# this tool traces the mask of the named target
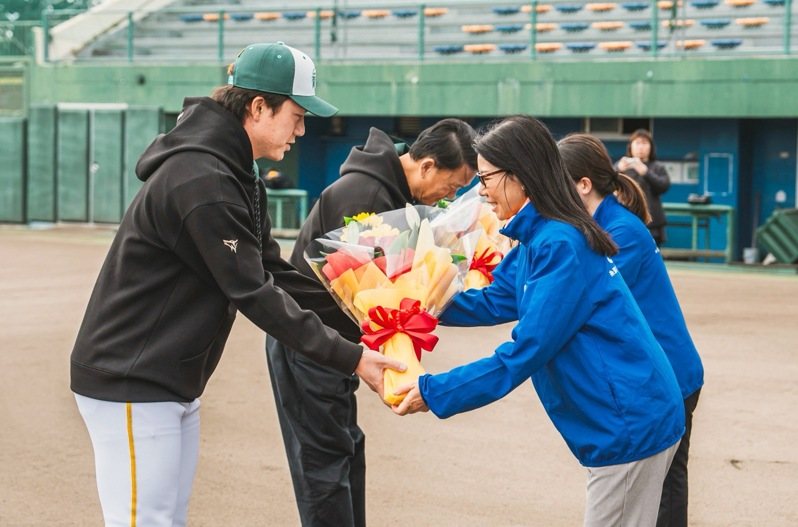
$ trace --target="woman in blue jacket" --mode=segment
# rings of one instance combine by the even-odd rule
[[[542,123],[528,116],[513,116],[500,122],[476,140],[481,191],[500,219],[513,218],[502,232],[520,243],[494,271],[494,282],[486,289],[466,291],[455,298],[440,320],[445,324],[460,326],[494,325],[517,320],[511,340],[500,345],[492,355],[441,374],[421,376],[417,383],[397,390],[408,395],[394,411],[400,415],[429,410],[441,419],[495,402],[530,378],[551,420],[581,464],[588,468],[585,526],[653,526],[656,521],[662,483],[684,429],[683,403],[673,371],[611,259],[618,249],[585,210],[565,170],[554,140]]]
[[[664,483],[657,526],[687,526],[688,474],[687,467],[692,418],[703,383],[703,365],[691,337],[657,245],[646,227],[648,216],[645,197],[637,184],[630,178],[614,170],[608,152],[601,141],[590,135],[575,134],[566,137],[558,143],[561,156],[583,202],[598,224],[608,232],[619,247],[619,252],[613,259],[630,289],[657,340],[662,347],[674,370],[684,402],[685,420],[685,432]]]

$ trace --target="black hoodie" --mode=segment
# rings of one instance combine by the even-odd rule
[[[141,402],[164,401],[191,401],[202,393],[223,352],[237,309],[269,334],[322,364],[348,374],[354,371],[363,350],[324,325],[314,311],[331,324],[349,326],[349,322],[319,282],[303,276],[280,258],[267,213],[261,214],[262,252],[256,234],[257,207],[266,212],[265,193],[262,181],[254,176],[251,143],[239,121],[210,98],[187,99],[175,129],[157,138],[140,158],[135,172],[145,183],[127,210],[101,270],[71,356],[71,387],[74,392],[101,400]],[[256,184],[260,200],[254,203]]]

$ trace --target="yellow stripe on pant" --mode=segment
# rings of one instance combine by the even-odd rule
[[[135,449],[133,433],[132,408],[132,404],[129,402],[126,403],[126,419],[128,439],[130,463],[131,481],[131,510],[130,527],[136,527],[136,514],[137,498],[136,475],[136,466]]]

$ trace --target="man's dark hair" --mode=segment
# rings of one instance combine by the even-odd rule
[[[431,157],[439,167],[451,170],[457,169],[464,165],[473,168],[477,168],[477,155],[473,146],[476,136],[474,129],[467,123],[459,119],[449,118],[440,121],[421,132],[416,140],[409,149],[409,153],[412,159],[416,160],[426,157]]]
[[[281,106],[289,97],[284,95],[257,91],[237,87],[230,85],[225,85],[215,89],[211,95],[211,98],[232,114],[243,123],[249,111],[249,106],[252,100],[259,96],[264,98],[266,105],[274,112],[278,111]]]

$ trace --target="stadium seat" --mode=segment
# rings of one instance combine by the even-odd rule
[[[495,27],[496,31],[507,34],[510,34],[518,32],[524,29],[524,25],[519,23],[520,24],[510,24],[496,25]]]
[[[741,26],[745,28],[757,28],[766,25],[769,21],[769,17],[753,17],[749,18],[740,18],[736,19],[736,23]]]
[[[542,53],[553,53],[560,50],[562,48],[562,44],[557,42],[547,42],[543,43],[536,43],[535,47],[537,52]]]
[[[219,20],[219,14],[218,12],[216,13],[206,13],[202,15],[203,20],[209,22],[218,22]],[[229,20],[230,16],[230,15],[226,13],[225,12],[224,17],[225,20]]]
[[[538,22],[536,25],[536,33],[544,33],[552,31],[556,29],[557,25],[554,23],[545,23]],[[524,26],[524,30],[531,30],[531,23],[529,23]]]
[[[680,40],[676,41],[676,48],[682,48],[686,50],[696,50],[704,46],[706,42],[702,39],[693,39],[689,40]]]
[[[439,17],[448,13],[448,8],[441,8],[429,7],[424,9],[424,15],[427,17]]]
[[[436,53],[443,55],[451,55],[459,53],[464,51],[464,46],[460,45],[440,45],[433,48]]]
[[[203,15],[201,14],[184,14],[180,15],[180,17],[181,22],[191,23],[198,22],[203,20]]]
[[[624,9],[631,12],[635,12],[642,11],[648,8],[649,4],[646,2],[626,2],[621,4]]]
[[[611,11],[617,7],[617,3],[606,2],[601,3],[588,3],[585,7],[590,11],[598,13],[605,13]]]
[[[756,0],[725,0],[726,4],[732,7],[739,8],[743,8],[748,7],[754,4]]]
[[[694,0],[690,3],[694,8],[703,10],[713,8],[719,4],[719,0]]]
[[[240,22],[252,20],[253,19],[253,15],[252,13],[240,12],[235,12],[230,15],[232,19],[232,20]]]
[[[370,19],[382,19],[387,17],[390,13],[390,11],[385,9],[369,9],[367,10],[363,10],[362,13],[363,16]]]
[[[254,18],[261,21],[272,21],[276,20],[280,18],[280,14],[276,12],[255,12]]]
[[[586,53],[590,51],[596,47],[596,44],[592,42],[572,42],[565,45],[570,50],[575,53]]]
[[[464,51],[473,54],[486,54],[496,50],[496,45],[484,43],[485,44],[470,44],[463,46]]]
[[[649,39],[649,41],[640,41],[636,42],[636,46],[640,49],[646,51],[650,51],[651,49],[652,43]],[[663,40],[659,40],[657,43],[657,49],[662,49],[667,46],[667,41]]]
[[[567,32],[572,33],[580,32],[586,30],[589,26],[589,24],[585,22],[566,22],[560,24],[560,28]]]
[[[616,31],[624,26],[624,23],[619,21],[601,21],[592,23],[593,28],[603,32],[607,32]]]
[[[785,4],[785,0],[763,0],[763,2],[769,6],[774,7],[783,7]]]
[[[628,22],[629,27],[630,27],[636,31],[646,31],[651,30],[652,26],[650,20],[635,20]]]
[[[548,4],[538,4],[536,10],[537,14],[542,14],[550,12],[552,8],[552,6]],[[531,12],[531,7],[529,4],[521,6],[521,12],[525,13],[527,14]]]
[[[339,11],[339,16],[347,20],[349,20],[357,18],[361,15],[361,10],[351,9],[349,10],[345,10]]]
[[[501,7],[494,7],[493,12],[497,15],[504,16],[509,15],[513,15],[519,13],[521,7],[513,6],[505,6]]]
[[[499,47],[500,50],[507,54],[517,54],[524,51],[529,47],[525,44],[500,44]]]
[[[409,18],[416,16],[419,12],[415,9],[396,9],[391,12],[395,16],[402,19]]]
[[[334,14],[334,10],[320,10],[319,13],[319,18],[322,20],[327,20],[332,18]],[[312,10],[307,12],[307,16],[312,19],[316,17],[316,10]]]
[[[581,4],[555,4],[555,9],[560,12],[566,14],[572,14],[578,12],[582,9],[583,5]]]
[[[658,7],[662,10],[670,10],[674,7],[674,2],[671,0],[661,0],[657,2]],[[676,4],[678,6],[676,7],[680,7],[684,4],[682,4],[682,0],[678,0]]]
[[[715,39],[711,41],[712,45],[720,49],[734,49],[742,44],[742,39]]]
[[[700,24],[709,29],[721,29],[727,27],[731,23],[731,19],[700,19]]]
[[[282,13],[283,18],[290,21],[296,21],[304,19],[308,16],[306,11],[287,11]]]
[[[666,28],[687,28],[691,27],[695,24],[695,20],[691,19],[675,19],[671,20],[666,20],[662,22],[662,26]]]
[[[479,34],[483,34],[491,32],[494,30],[494,26],[489,24],[473,24],[471,25],[465,25],[461,26],[461,30],[466,33],[472,34],[474,35]]]
[[[613,42],[603,42],[599,43],[599,48],[609,52],[617,53],[618,52],[623,52],[631,48],[633,44],[631,41],[615,41]]]

